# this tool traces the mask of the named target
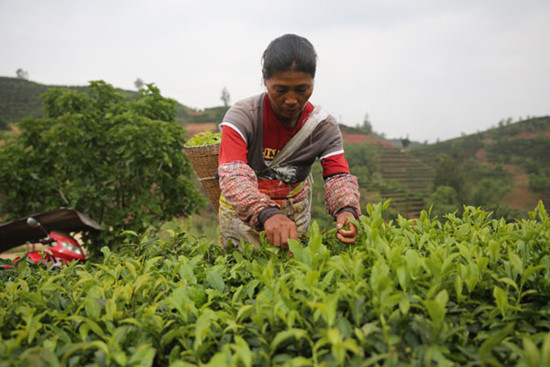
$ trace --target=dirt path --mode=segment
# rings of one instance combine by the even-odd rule
[[[529,210],[535,208],[539,199],[536,194],[531,192],[529,188],[529,178],[524,168],[516,165],[505,165],[506,170],[511,178],[512,191],[506,194],[503,199],[503,203],[516,208],[523,208]]]

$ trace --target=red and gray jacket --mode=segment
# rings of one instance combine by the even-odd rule
[[[357,218],[360,214],[358,180],[350,174],[348,165],[343,153],[342,136],[335,119],[330,115],[319,123],[311,135],[283,162],[275,168],[266,170],[267,164],[302,127],[313,109],[312,104],[306,103],[295,129],[287,129],[278,121],[271,108],[267,94],[263,93],[238,102],[229,109],[220,125],[223,135],[220,149],[219,164],[220,187],[226,202],[234,208],[238,216],[252,228],[261,229],[265,221],[271,216],[280,212],[277,201],[290,193],[307,178],[316,159],[320,160],[325,180],[325,203],[329,214],[335,216],[342,210],[351,211]]]

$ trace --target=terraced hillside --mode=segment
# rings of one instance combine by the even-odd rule
[[[46,85],[23,79],[8,77],[0,77],[0,130],[7,129],[9,124],[18,122],[26,118],[43,118],[42,103],[43,101],[40,96],[53,88],[67,88],[82,92],[87,91],[87,86],[62,86]],[[176,101],[175,105],[176,111],[176,121],[183,125],[190,123],[200,123],[219,122],[228,108],[223,106],[208,108],[201,110],[193,109]],[[137,98],[138,91],[126,90],[118,88],[116,89],[129,99]],[[206,126],[203,130],[211,128]]]
[[[21,79],[10,78],[4,77],[0,77],[0,129],[4,124],[6,128],[8,123],[18,121],[28,117],[33,117],[38,118],[42,117],[42,100],[38,97],[49,89],[46,86],[36,83]]]
[[[424,198],[428,197],[432,190],[434,177],[435,175],[434,170],[424,164],[420,161],[409,156],[398,148],[383,146],[379,146],[379,158],[380,176],[384,181],[390,184],[379,189],[383,197],[392,199],[392,206],[404,215],[410,217],[417,217],[421,210],[425,209],[426,205]],[[398,185],[393,184],[396,181]]]
[[[436,167],[438,163],[438,157],[444,156],[451,157],[458,162],[473,192],[485,181],[490,179],[510,187],[508,192],[500,198],[498,204],[525,211],[531,210],[541,199],[546,205],[550,205],[550,116],[532,118],[514,123],[507,123],[483,132],[465,136],[434,144],[416,146],[407,153],[422,161],[428,166]]]
[[[379,175],[382,180],[372,189],[380,193],[383,199],[391,199],[391,208],[399,212],[404,216],[409,217],[417,217],[422,209],[426,208],[425,198],[431,193],[435,174],[434,170],[419,160],[410,156],[402,151],[387,140],[380,140],[367,135],[355,134],[343,134],[343,137],[346,142],[353,144],[373,144],[377,146],[378,150],[378,159]]]

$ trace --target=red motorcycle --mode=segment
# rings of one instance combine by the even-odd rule
[[[14,264],[24,258],[34,263],[47,265],[51,267],[64,265],[74,260],[79,261],[85,261],[85,254],[81,244],[68,232],[97,231],[102,229],[100,225],[82,213],[70,208],[60,208],[41,213],[15,221],[0,225],[0,253],[16,247],[26,243],[39,243],[47,246],[47,250],[31,251],[13,260]]]

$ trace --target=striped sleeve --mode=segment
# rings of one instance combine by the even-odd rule
[[[326,179],[325,184],[325,203],[327,211],[334,218],[343,208],[351,208],[355,213],[356,219],[361,215],[360,204],[359,200],[360,196],[358,182],[356,177],[350,174],[341,174],[332,176]]]
[[[253,229],[261,230],[262,225],[259,220],[259,214],[265,209],[269,207],[280,207],[269,196],[261,192],[258,188],[258,181],[255,172],[245,163],[241,161],[234,161],[229,163],[221,164],[218,169],[219,178],[221,192],[224,196],[227,203],[233,207],[238,217]]]

